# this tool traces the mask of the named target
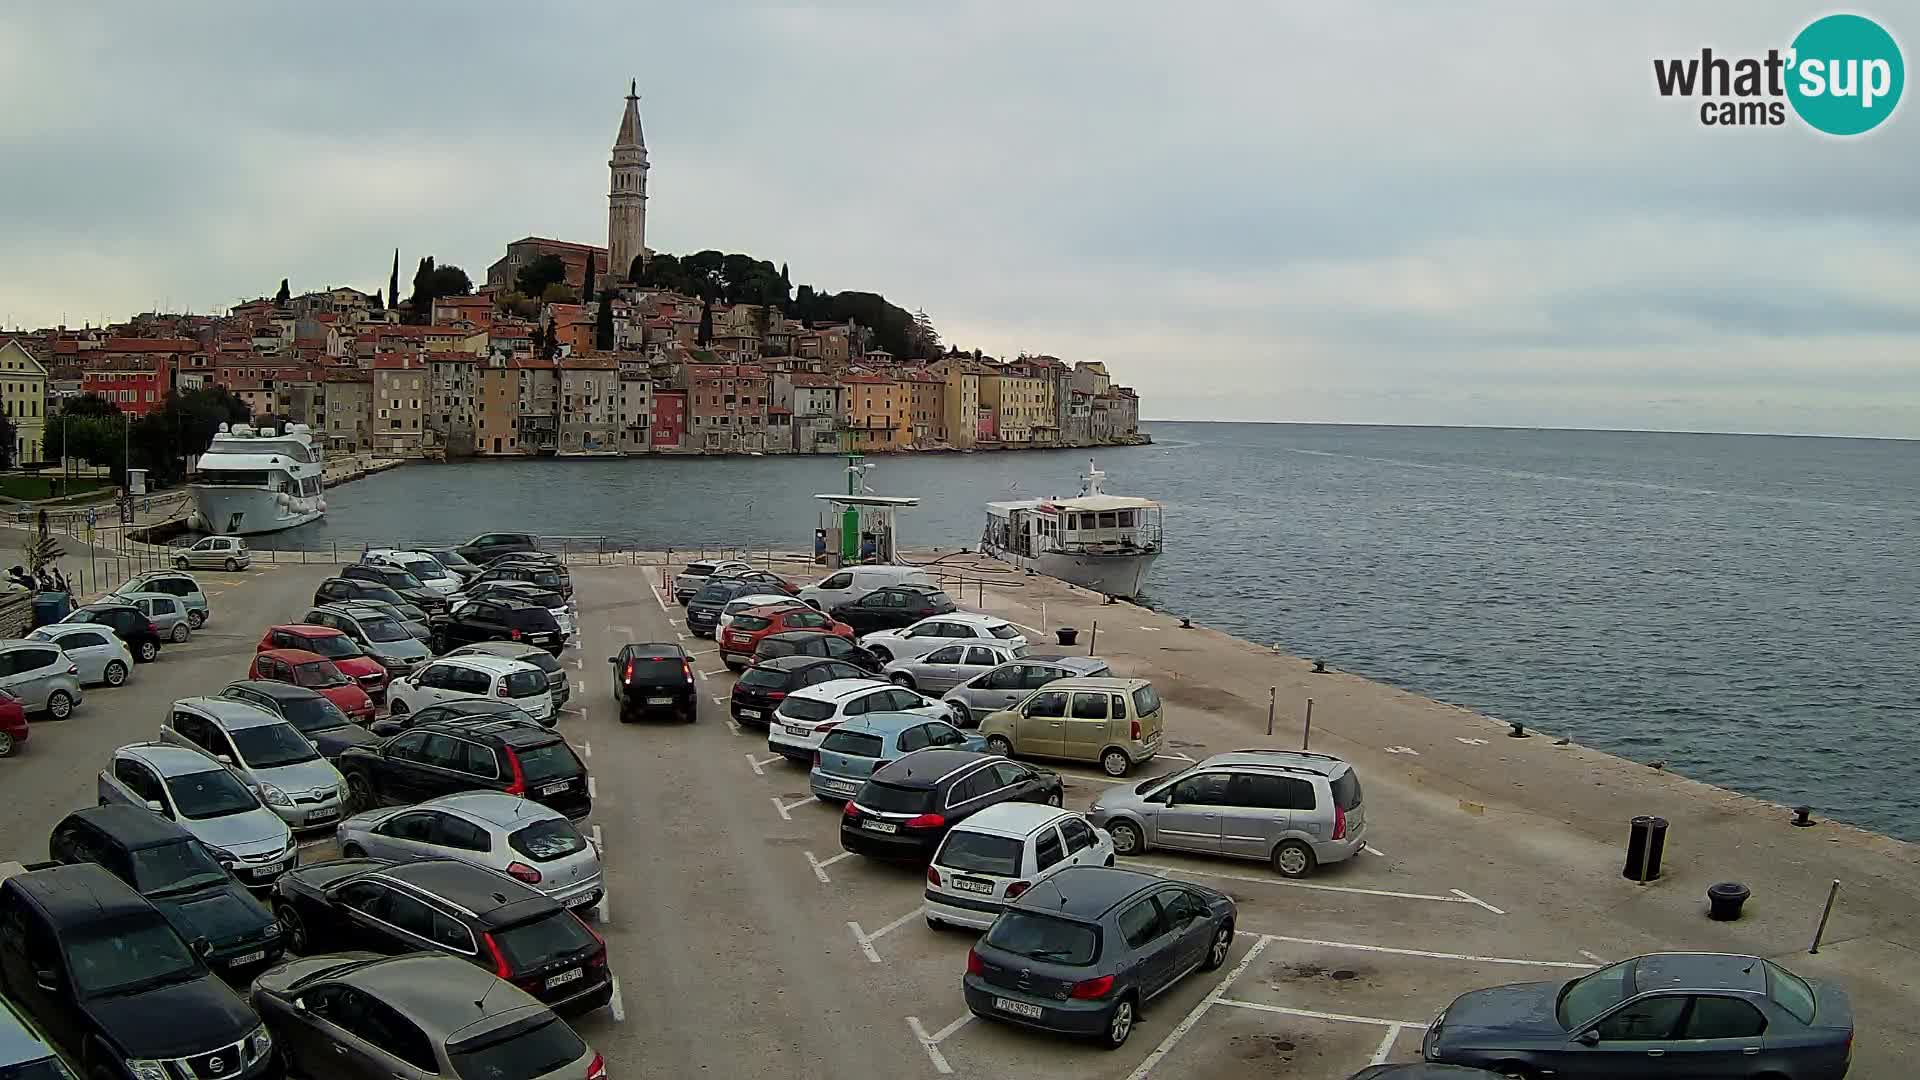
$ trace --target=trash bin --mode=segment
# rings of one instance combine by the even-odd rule
[[[42,592],[36,594],[32,602],[32,621],[35,628],[60,622],[70,613],[69,594],[57,592]]]
[[[1623,875],[1626,879],[1653,881],[1660,877],[1663,852],[1668,823],[1663,817],[1635,816],[1630,823],[1630,835]]]
[[[1708,891],[1709,909],[1709,918],[1718,921],[1733,921],[1740,918],[1744,904],[1750,896],[1750,889],[1743,884],[1735,882],[1722,882],[1711,886]]]
[[[1057,644],[1064,647],[1070,647],[1075,645],[1077,638],[1077,628],[1071,627],[1061,627],[1056,629]]]

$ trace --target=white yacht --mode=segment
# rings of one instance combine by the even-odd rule
[[[990,502],[982,549],[1001,560],[1111,596],[1134,597],[1142,593],[1148,572],[1162,549],[1162,506],[1153,500],[1109,495],[1101,490],[1105,475],[1090,463],[1078,498]]]
[[[272,426],[222,425],[197,464],[190,486],[197,506],[190,525],[212,535],[254,535],[293,527],[321,518],[326,508],[323,493],[323,454],[305,424],[290,424],[282,433]]]

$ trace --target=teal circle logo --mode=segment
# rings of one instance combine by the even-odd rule
[[[1811,127],[1830,135],[1849,136],[1870,131],[1889,117],[1898,105],[1904,85],[1904,66],[1899,46],[1887,31],[1871,19],[1851,14],[1835,14],[1818,19],[1803,29],[1793,41],[1787,95],[1796,113]]]

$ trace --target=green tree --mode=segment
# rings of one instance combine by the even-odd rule
[[[565,282],[567,268],[563,260],[557,255],[548,254],[540,256],[521,268],[517,273],[515,279],[516,290],[530,296],[542,296],[550,285]]]
[[[712,303],[711,295],[702,296],[702,307],[697,336],[697,344],[704,347],[711,342],[713,334]]]
[[[592,300],[595,296],[595,259],[590,256],[587,260],[584,275],[583,287],[580,294],[583,302]]]
[[[555,282],[547,285],[540,295],[541,303],[573,303],[578,299],[574,294],[571,288],[562,282]]]
[[[69,398],[61,411],[67,415],[96,417],[117,416],[122,412],[118,405],[97,393],[89,393],[73,398]]]
[[[599,298],[595,324],[595,349],[602,351],[613,351],[616,346],[611,292]]]
[[[407,305],[416,318],[425,318],[430,315],[433,301],[444,296],[463,296],[472,294],[471,278],[460,268],[454,264],[436,265],[432,255],[423,258],[414,278],[413,293]]]
[[[394,254],[387,295],[386,306],[391,309],[397,309],[399,305],[398,291],[399,283],[399,250],[396,246]]]
[[[289,302],[290,296],[289,279],[283,278],[280,284],[275,299],[276,304],[284,305]]]
[[[11,469],[16,465],[17,429],[12,417],[0,413],[0,470]]]

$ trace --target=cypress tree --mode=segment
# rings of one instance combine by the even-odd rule
[[[283,278],[280,284],[275,300],[276,304],[284,304],[288,302],[290,297],[289,279]]]
[[[711,300],[710,296],[703,296],[701,316],[697,336],[697,344],[703,347],[708,345],[711,341],[713,330]]]
[[[615,330],[612,311],[612,295],[610,291],[599,299],[595,327],[595,349],[602,351],[612,351],[615,347]]]
[[[398,272],[399,264],[399,250],[397,246],[394,253],[387,297],[387,307],[397,309],[398,305],[398,298],[397,294],[399,282]]]
[[[583,288],[581,295],[582,303],[594,299],[595,273],[595,260],[590,254],[586,265]]]

